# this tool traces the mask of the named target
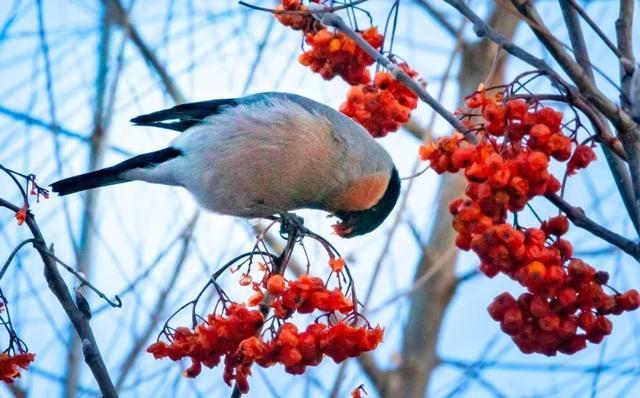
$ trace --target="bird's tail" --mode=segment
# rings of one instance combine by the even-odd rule
[[[177,149],[169,147],[161,150],[136,156],[113,166],[87,173],[71,177],[55,182],[51,184],[52,191],[57,193],[62,196],[94,188],[123,183],[131,180],[126,178],[121,175],[126,171],[138,168],[151,168],[161,163],[181,155],[181,152]]]

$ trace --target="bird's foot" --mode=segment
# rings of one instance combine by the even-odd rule
[[[283,235],[287,235],[293,231],[297,231],[304,230],[304,219],[296,214],[288,212],[279,213],[280,229],[280,233]]]

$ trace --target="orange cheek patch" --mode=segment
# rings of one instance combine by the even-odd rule
[[[331,204],[334,210],[353,211],[364,210],[369,209],[377,203],[383,195],[388,185],[388,176],[384,173],[378,173],[366,177],[352,184],[345,190],[334,197]]]

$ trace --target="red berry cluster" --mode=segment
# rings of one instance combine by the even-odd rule
[[[364,385],[361,384],[361,385],[354,389],[351,393],[351,398],[362,398],[362,397],[367,395]]]
[[[153,354],[156,359],[167,357],[175,361],[189,357],[193,363],[183,374],[188,377],[197,377],[204,365],[210,368],[219,364],[224,356],[224,381],[230,385],[234,381],[242,393],[249,391],[248,377],[251,373],[250,368],[254,363],[263,367],[269,367],[279,363],[285,366],[285,371],[291,374],[302,374],[308,366],[318,366],[325,355],[338,362],[376,348],[383,338],[383,330],[379,327],[371,328],[366,320],[362,326],[357,321],[364,318],[357,314],[353,302],[344,295],[340,288],[329,289],[322,279],[304,274],[296,280],[286,280],[282,275],[266,272],[260,282],[255,282],[246,274],[239,280],[242,286],[250,285],[255,292],[248,300],[248,305],[274,309],[270,327],[265,330],[271,331],[271,339],[266,339],[261,331],[265,321],[261,311],[248,309],[246,305],[226,302],[224,315],[209,314],[204,322],[193,329],[179,327],[169,337],[170,343],[159,341],[148,347],[147,351]],[[308,314],[317,310],[325,314],[319,318],[326,318],[329,323],[313,322],[300,333],[296,325],[288,321],[294,314]],[[345,264],[342,258],[332,258],[329,262],[332,272],[341,273]]]
[[[380,71],[376,74],[373,82],[368,68],[375,61],[361,49],[354,41],[341,31],[331,31],[314,19],[311,14],[296,13],[309,10],[300,0],[283,0],[277,8],[276,18],[284,25],[296,30],[303,30],[305,41],[311,48],[299,56],[299,62],[329,81],[338,75],[352,86],[348,93],[346,102],[341,105],[340,111],[361,124],[376,138],[385,136],[390,132],[396,131],[409,120],[410,114],[417,106],[418,98],[414,93],[396,80],[390,73]],[[384,37],[374,26],[359,33],[363,39],[376,49],[380,49],[384,41]],[[402,70],[413,78],[418,74],[405,63],[398,65]],[[289,14],[285,11],[297,11]]]
[[[478,143],[471,143],[458,133],[421,148],[420,155],[438,173],[463,171],[468,182],[466,198],[454,200],[450,205],[454,228],[458,233],[455,245],[464,250],[473,250],[481,260],[480,270],[490,278],[502,272],[529,290],[516,300],[508,293],[500,294],[489,307],[490,316],[501,323],[502,330],[510,335],[522,352],[554,355],[558,352],[571,354],[586,347],[586,340],[598,344],[611,330],[611,323],[605,316],[635,309],[640,306],[640,296],[636,290],[608,295],[602,288],[609,277],[573,256],[572,244],[561,237],[570,229],[567,217],[560,215],[543,222],[539,228],[525,228],[507,223],[508,212],[515,213],[523,209],[533,197],[559,192],[562,183],[548,171],[550,159],[568,163],[567,172],[572,173],[587,166],[596,157],[590,146],[575,144],[575,137],[566,136],[562,130],[562,114],[551,108],[520,100],[506,99],[499,95],[489,97],[482,90],[467,99],[467,108],[480,110],[481,122],[471,125],[471,117],[464,123],[477,133]]]
[[[16,336],[11,324],[10,320],[0,317],[0,324],[5,327],[9,334],[9,346],[4,352],[0,353],[0,381],[7,383],[12,383],[15,379],[20,377],[20,369],[27,370],[29,366],[35,359],[35,354],[30,353],[22,341]],[[5,302],[0,290],[0,296],[4,300],[0,300],[0,314],[5,312]]]
[[[352,85],[369,83],[371,79],[368,67],[375,61],[361,49],[354,41],[341,31],[332,32],[324,27],[316,32],[310,32],[305,35],[305,41],[312,47],[299,56],[299,63],[309,67],[313,72],[318,73],[326,80],[330,80],[339,75],[348,83]],[[379,50],[385,38],[378,32],[375,26],[358,33],[373,47]]]
[[[308,7],[302,4],[301,0],[283,0],[276,8],[276,13],[274,14],[276,18],[282,25],[287,26],[295,30],[301,30],[308,32],[312,31],[316,28],[318,23],[314,17],[308,12]],[[290,12],[292,11],[297,13]]]
[[[197,326],[194,330],[184,327],[177,328],[172,336],[173,340],[170,344],[160,341],[155,343],[148,347],[147,351],[153,354],[156,359],[167,357],[175,361],[189,356],[192,361],[191,367],[184,372],[186,377],[196,377],[200,372],[202,364],[210,368],[219,364],[222,357],[235,352],[242,341],[255,335],[260,329],[264,323],[263,315],[257,310],[250,310],[243,304],[231,303],[225,310],[225,315],[210,314],[205,321]]]
[[[237,351],[232,355],[226,357],[224,379],[228,383],[235,379],[241,391],[245,392],[249,389],[246,383],[246,375],[250,374],[249,369],[253,363],[265,368],[281,363],[287,373],[296,375],[303,374],[308,366],[318,366],[325,355],[339,363],[350,357],[355,357],[366,351],[374,350],[383,339],[383,330],[379,327],[373,328],[353,326],[344,321],[340,321],[330,326],[326,324],[318,322],[308,325],[305,331],[300,332],[297,326],[289,322],[283,323],[274,338],[267,342],[258,337],[254,336],[243,341]]]
[[[316,310],[329,313],[336,311],[346,315],[353,311],[354,306],[351,300],[347,299],[339,288],[331,290],[326,287],[323,280],[317,277],[311,277],[306,274],[301,276],[298,280],[288,281],[288,286],[282,290],[280,288],[280,280],[285,279],[279,275],[275,275],[269,278],[267,282],[267,289],[274,299],[271,305],[276,315],[280,318],[286,318],[296,312],[303,314],[308,314]]]
[[[411,111],[417,107],[418,101],[417,95],[400,83],[389,72],[377,72],[373,84],[363,84],[351,87],[347,95],[347,100],[340,106],[340,111],[360,123],[375,137],[384,137],[390,132],[398,130],[401,125],[409,121]],[[405,63],[397,65],[412,78],[418,74]]]
[[[20,369],[28,370],[29,365],[35,360],[35,354],[27,352],[21,352],[14,355],[10,355],[4,352],[0,354],[0,381],[7,383],[12,383],[16,378],[20,377]]]

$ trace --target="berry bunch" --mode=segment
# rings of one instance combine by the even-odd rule
[[[307,314],[317,310],[328,313],[336,311],[344,314],[348,314],[353,311],[354,307],[353,303],[347,299],[339,288],[331,290],[327,289],[322,279],[304,274],[298,280],[288,281],[288,287],[280,289],[280,280],[285,279],[279,275],[271,276],[267,282],[267,288],[270,294],[275,298],[271,304],[276,315],[280,318],[285,319],[295,312],[302,314]]]
[[[562,183],[548,170],[551,159],[567,163],[568,176],[587,166],[596,156],[589,145],[577,145],[574,135],[565,135],[562,128],[562,113],[534,102],[503,98],[502,93],[490,97],[483,89],[468,98],[466,105],[472,110],[480,110],[479,114],[468,114],[465,123],[476,135],[478,143],[471,143],[458,133],[421,148],[419,157],[430,162],[430,167],[438,173],[463,171],[468,183],[465,198],[454,200],[449,207],[457,234],[456,245],[463,250],[473,250],[481,260],[480,270],[490,278],[502,272],[528,289],[517,300],[508,293],[500,294],[488,308],[490,314],[524,353],[536,352],[551,356],[559,352],[571,354],[586,347],[586,342],[598,343],[611,332],[611,323],[605,316],[635,309],[640,306],[640,296],[636,290],[609,295],[602,290],[608,279],[606,272],[598,272],[583,261],[574,257],[571,243],[561,237],[570,229],[567,217],[560,215],[546,220],[536,229],[507,224],[507,214],[520,212],[534,197],[559,192]],[[481,122],[472,125],[472,117],[481,117]]]
[[[301,30],[305,32],[311,32],[316,28],[318,23],[310,13],[303,13],[308,11],[308,7],[302,4],[301,0],[283,0],[276,8],[276,13],[274,14],[276,18],[282,25],[287,26],[294,30]],[[300,13],[293,13],[289,11],[295,11]]]
[[[324,27],[316,32],[310,32],[305,34],[305,41],[311,48],[299,56],[299,63],[309,67],[313,72],[318,73],[326,80],[330,80],[339,75],[348,83],[353,85],[370,83],[371,78],[367,67],[374,63],[373,59],[368,55],[350,38],[342,32],[332,32]],[[358,33],[373,47],[379,50],[385,38],[378,32],[375,26]]]
[[[21,369],[27,370],[29,366],[35,359],[35,354],[28,352],[27,348],[22,341],[17,336],[13,328],[9,317],[5,318],[0,315],[0,324],[5,327],[9,338],[9,346],[4,352],[0,353],[0,381],[7,383],[12,383],[15,379],[20,377]],[[0,289],[0,314],[4,313],[6,309],[5,304],[5,300]]]
[[[349,37],[341,31],[331,31],[314,19],[312,15],[300,12],[308,11],[308,7],[302,4],[301,0],[283,0],[277,8],[276,18],[284,25],[303,32],[305,42],[311,47],[299,56],[299,62],[327,80],[332,80],[336,75],[341,77],[352,86],[347,95],[347,100],[340,106],[340,111],[355,120],[368,130],[373,137],[384,137],[390,132],[396,131],[409,120],[410,114],[417,106],[417,95],[400,83],[389,72],[377,72],[372,82],[369,66],[375,61],[368,55]],[[375,49],[381,49],[385,37],[378,32],[376,26],[357,33]],[[411,77],[416,77],[417,73],[410,68],[405,62],[397,66]]]
[[[27,180],[26,185],[27,190],[30,184],[31,188],[29,191],[31,196],[35,196],[38,204],[41,196],[48,200],[49,196],[49,191],[39,186],[36,182],[36,176],[32,174],[27,176],[21,175]],[[26,221],[27,217],[27,213],[30,207],[28,198],[25,194],[23,206],[18,210],[14,216],[19,226],[21,225]]]
[[[153,354],[156,359],[167,357],[175,361],[190,357],[192,364],[183,374],[187,377],[196,377],[201,371],[203,365],[210,368],[219,364],[224,356],[223,378],[229,386],[234,381],[241,392],[246,393],[249,389],[248,378],[251,374],[250,368],[254,363],[265,368],[280,363],[289,374],[302,374],[308,366],[318,366],[325,355],[338,362],[376,348],[383,338],[383,330],[379,327],[372,328],[364,318],[357,313],[353,301],[345,296],[340,286],[330,290],[322,279],[304,274],[296,280],[287,280],[281,275],[266,270],[260,282],[253,282],[249,274],[244,274],[239,282],[241,286],[251,286],[254,292],[245,305],[231,302],[221,292],[221,301],[224,305],[224,314],[210,314],[204,321],[193,329],[179,327],[166,334],[170,342],[159,341],[148,347],[147,351]],[[308,314],[318,310],[323,313],[302,332],[289,319],[295,314]],[[328,265],[340,280],[345,265],[344,259],[331,257]],[[247,308],[257,306],[273,309],[273,315],[265,321],[263,314],[260,310]],[[261,334],[262,327],[271,323]],[[327,322],[318,322],[323,317]],[[270,338],[264,336],[269,332]]]
[[[347,95],[347,100],[340,106],[340,111],[360,123],[376,138],[385,136],[390,132],[398,130],[401,125],[409,121],[411,111],[417,107],[418,101],[417,95],[400,83],[389,72],[377,72],[373,84],[363,84],[352,86]],[[411,69],[405,62],[397,66],[411,77],[417,76],[417,72]]]
[[[20,369],[28,370],[29,365],[35,360],[35,354],[27,352],[22,352],[12,355],[5,352],[0,353],[0,381],[7,383],[12,383],[16,378],[20,377]]]
[[[350,357],[355,357],[366,351],[374,350],[383,338],[383,330],[379,327],[371,329],[365,326],[353,326],[342,320],[332,325],[319,322],[313,323],[307,326],[305,331],[300,332],[297,326],[292,323],[286,322],[282,324],[274,338],[267,342],[256,336],[244,340],[236,351],[225,358],[225,366],[224,379],[229,384],[233,379],[238,383],[240,390],[244,392],[248,390],[246,375],[250,374],[249,369],[253,363],[265,368],[281,363],[287,373],[295,375],[303,374],[308,366],[316,366],[321,363],[324,355],[328,356],[338,363]],[[247,386],[243,391],[242,385]]]

